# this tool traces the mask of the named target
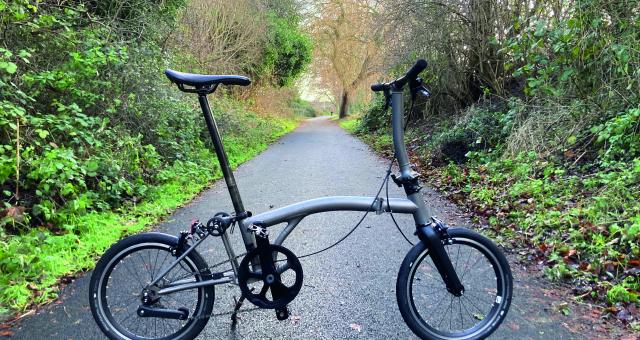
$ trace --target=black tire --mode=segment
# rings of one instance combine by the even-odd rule
[[[161,269],[166,267],[177,258],[171,254],[171,249],[177,245],[178,239],[170,235],[159,233],[144,233],[125,238],[110,247],[99,261],[91,276],[90,287],[90,307],[95,320],[105,335],[112,339],[194,339],[205,326],[211,313],[215,297],[214,286],[201,287],[161,296],[156,303],[159,307],[169,309],[188,308],[190,317],[186,320],[139,317],[135,312],[141,303],[142,288],[151,281],[150,277],[160,273]],[[196,251],[192,251],[165,276],[169,281],[193,277],[198,281],[209,279],[211,274],[206,263]],[[149,324],[154,324],[153,332],[149,332]],[[158,322],[162,328],[158,334]],[[141,327],[144,334],[140,334]]]
[[[512,276],[508,262],[503,254],[493,242],[477,233],[464,228],[451,228],[447,230],[452,242],[444,245],[458,276],[465,287],[465,293],[460,297],[456,297],[447,291],[442,279],[433,265],[426,245],[422,242],[415,245],[405,257],[398,275],[396,287],[397,302],[403,319],[414,333],[423,339],[484,339],[497,329],[507,314],[512,298]],[[415,303],[418,297],[424,299],[431,295],[436,302],[433,307],[425,311],[419,309],[428,303]],[[434,283],[424,292],[417,292],[429,279]],[[439,328],[444,320],[449,321],[449,331]],[[444,305],[450,308],[444,313],[438,313],[438,308]],[[452,317],[458,317],[458,305],[460,320],[455,326]],[[474,263],[470,256],[475,253],[480,254]],[[486,274],[487,278],[473,276],[477,274]],[[487,260],[480,263],[481,267],[477,269],[479,259]],[[483,289],[475,290],[478,285],[484,285]],[[478,305],[486,307],[486,313]],[[491,298],[494,294],[493,287],[495,285],[495,297]],[[465,322],[470,323],[469,327],[465,327]],[[420,277],[416,275],[420,267]],[[465,264],[465,251],[468,255]],[[460,254],[463,250],[462,261]],[[420,278],[424,273],[425,279]],[[493,276],[495,281],[490,280]]]

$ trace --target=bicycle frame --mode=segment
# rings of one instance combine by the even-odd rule
[[[268,227],[282,223],[288,223],[273,243],[280,246],[301,221],[307,216],[318,213],[333,211],[373,211],[377,213],[390,212],[413,215],[420,239],[436,247],[434,261],[441,260],[444,250],[439,237],[436,244],[432,234],[425,233],[424,229],[432,229],[430,219],[432,215],[419,192],[420,188],[416,175],[411,169],[404,141],[404,119],[403,94],[402,90],[391,89],[393,143],[400,170],[399,183],[405,183],[404,187],[408,198],[394,198],[387,200],[381,198],[354,196],[337,196],[312,199],[244,218],[237,221],[247,252],[257,247],[255,237],[248,229],[253,223]],[[207,97],[208,91],[199,91],[199,101],[228,190],[237,216],[249,216],[245,210],[214,118],[211,113]],[[165,286],[156,293],[162,295],[203,286],[236,282],[238,262],[226,231],[221,237],[233,270],[214,274],[213,278],[202,281],[184,280],[177,281]],[[190,252],[203,242],[209,235],[207,234],[192,245],[167,268],[156,277],[148,286],[152,286],[158,282]],[[446,282],[452,273],[458,280],[447,256],[448,267],[438,268]]]

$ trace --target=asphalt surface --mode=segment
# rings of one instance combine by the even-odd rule
[[[199,339],[328,339],[358,338],[375,339],[403,339],[416,338],[404,323],[396,305],[395,284],[399,266],[410,247],[394,227],[388,215],[370,214],[358,230],[338,246],[328,251],[301,261],[304,269],[304,285],[298,297],[290,305],[292,318],[278,322],[272,309],[242,312],[239,321],[233,328],[228,314],[212,317]],[[283,138],[257,157],[239,167],[234,173],[246,208],[256,213],[307,199],[336,195],[354,195],[373,196],[380,184],[387,166],[387,161],[376,156],[367,146],[338,127],[336,123],[323,117],[305,121],[297,130]],[[59,301],[22,320],[14,330],[14,339],[100,339],[105,338],[93,320],[88,304],[89,272],[66,287],[62,292]],[[503,326],[493,335],[493,339],[569,339],[581,337],[568,331],[540,287],[523,271],[514,266],[515,291],[511,310]],[[345,234],[362,216],[357,212],[334,212],[309,216],[297,228],[283,244],[299,256],[331,244]],[[207,220],[217,211],[233,211],[225,185],[222,179],[184,207],[179,209],[156,229],[175,235],[186,228],[193,219]],[[440,217],[453,224],[465,223],[456,207],[427,188],[423,191],[428,202],[434,206]],[[215,314],[232,311],[235,296],[239,296],[239,289],[232,285],[216,286]],[[198,250],[211,265],[223,260],[226,256],[220,238],[210,238]],[[401,227],[410,234],[414,226],[409,216],[398,216]],[[237,231],[231,236],[237,253],[242,253],[241,237]],[[403,197],[402,191],[390,185],[391,197]],[[270,235],[276,235],[281,226],[275,226]],[[242,309],[252,308],[248,302]]]

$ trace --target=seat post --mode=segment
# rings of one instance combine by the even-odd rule
[[[209,132],[211,136],[216,154],[234,207],[236,214],[240,214],[245,212],[241,197],[232,172],[229,163],[216,123],[212,115],[206,94],[200,92],[198,95],[200,105],[202,109]]]

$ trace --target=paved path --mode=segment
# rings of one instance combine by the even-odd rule
[[[396,306],[395,283],[398,268],[409,247],[393,226],[388,216],[371,214],[354,234],[338,247],[302,261],[304,269],[304,286],[296,300],[290,306],[294,319],[278,322],[272,310],[262,310],[243,313],[237,327],[232,328],[228,315],[212,318],[199,338],[206,339],[339,339],[345,338],[382,339],[406,339],[415,337],[405,325]],[[323,117],[305,121],[299,129],[283,138],[263,153],[237,169],[236,178],[247,208],[255,212],[260,212],[310,198],[334,195],[374,195],[386,168],[386,161],[378,157],[365,145],[342,130],[333,122]],[[15,330],[14,339],[102,339],[102,334],[94,322],[88,307],[88,291],[89,273],[64,289],[59,303],[51,305],[34,316],[23,319]],[[552,311],[549,300],[537,284],[522,283],[532,281],[528,275],[516,269],[514,275],[516,286],[512,308],[503,326],[493,335],[493,339],[578,339],[557,321],[558,313]],[[315,215],[305,219],[284,244],[299,256],[328,245],[345,234],[360,217],[361,213],[340,212]],[[184,229],[194,217],[205,221],[217,211],[233,211],[223,180],[219,181],[188,205],[178,210],[157,228],[172,234]],[[447,222],[461,223],[456,208],[425,188],[425,195]],[[234,286],[217,286],[214,313],[231,311],[234,296],[240,291]],[[213,238],[199,250],[211,265],[225,258],[221,241]],[[408,232],[413,228],[411,218],[400,217],[401,226]],[[238,232],[232,236],[238,252],[242,249]],[[402,193],[394,186],[390,186],[392,196],[402,197]],[[361,331],[354,330],[349,324],[361,325]]]

